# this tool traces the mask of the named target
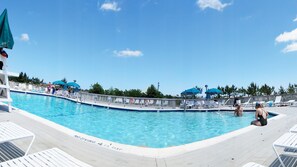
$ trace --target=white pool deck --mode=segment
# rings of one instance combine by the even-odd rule
[[[34,133],[36,138],[29,153],[32,153],[55,147],[59,148],[80,160],[94,166],[118,167],[119,166],[143,167],[150,166],[163,167],[202,166],[220,166],[233,167],[241,166],[246,163],[251,161],[259,163],[266,166],[278,166],[280,165],[272,148],[272,144],[279,136],[288,131],[291,127],[297,123],[297,107],[271,107],[266,110],[282,114],[268,121],[268,125],[264,127],[258,127],[252,126],[215,138],[182,146],[172,147],[158,151],[158,149],[153,149],[127,146],[110,142],[111,145],[108,146],[108,141],[102,140],[102,145],[98,145],[98,140],[91,138],[64,128],[48,121],[45,121],[23,111],[16,109],[9,113],[5,112],[0,112],[0,121],[11,121],[18,124]]]

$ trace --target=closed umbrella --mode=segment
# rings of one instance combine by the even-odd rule
[[[12,49],[14,44],[14,42],[12,34],[10,29],[8,19],[7,10],[6,8],[0,16],[0,48],[5,48]]]

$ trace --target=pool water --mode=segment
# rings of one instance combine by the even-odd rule
[[[127,111],[114,109],[110,109],[76,103],[68,100],[54,97],[11,92],[11,96],[13,100],[12,105],[16,107],[51,121],[79,132],[107,140],[124,144],[147,147],[161,148],[180,145],[194,142],[214,137],[248,126],[254,118],[254,112],[245,112],[242,117],[235,117],[231,111],[229,112],[224,111],[220,112],[147,112]]]

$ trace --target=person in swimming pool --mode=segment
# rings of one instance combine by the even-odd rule
[[[238,104],[234,106],[237,108],[234,110],[234,115],[237,116],[242,116],[243,114],[243,107],[242,109],[241,105]]]
[[[252,121],[251,124],[254,125],[259,126],[263,126],[267,125],[267,122],[268,112],[264,110],[263,106],[259,103],[256,103],[255,109],[256,107],[255,118],[257,120]]]

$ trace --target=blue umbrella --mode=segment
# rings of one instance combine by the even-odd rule
[[[211,95],[218,94],[222,94],[223,93],[220,89],[214,88],[210,89],[209,89],[204,93]]]
[[[80,89],[80,85],[76,84],[78,83],[73,82],[69,82],[65,85],[68,87],[73,87],[79,89]]]
[[[51,84],[64,86],[66,85],[66,83],[60,80],[56,81],[55,81]]]
[[[193,88],[189,89],[188,89],[182,92],[181,93],[182,96],[187,96],[199,94],[201,93],[201,89]]]

